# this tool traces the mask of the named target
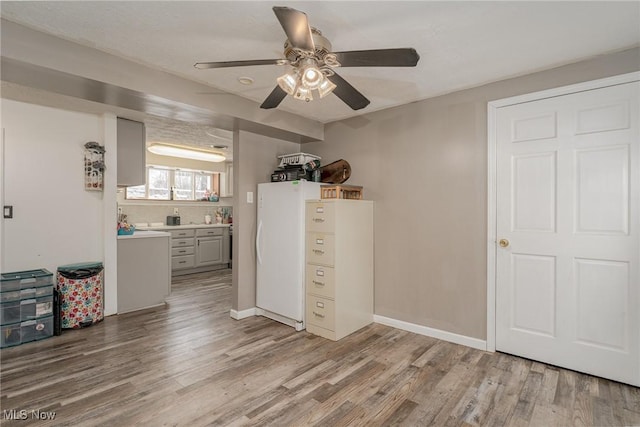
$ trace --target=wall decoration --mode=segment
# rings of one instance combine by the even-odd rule
[[[103,175],[105,167],[104,158],[105,148],[96,142],[90,141],[85,144],[84,160],[85,176],[85,190],[94,191],[103,191]]]

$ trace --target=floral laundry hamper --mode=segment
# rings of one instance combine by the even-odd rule
[[[103,287],[104,279],[104,269],[101,262],[92,263],[72,264],[58,267],[56,287],[59,293],[61,329],[81,328],[92,325],[104,319]]]

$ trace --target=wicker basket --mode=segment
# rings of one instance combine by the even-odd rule
[[[345,199],[362,200],[362,186],[344,185],[321,185],[321,199]]]

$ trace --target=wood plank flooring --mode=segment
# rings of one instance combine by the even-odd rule
[[[61,336],[0,351],[0,400],[3,425],[74,426],[131,426],[135,425],[226,426],[343,426],[450,426],[607,426],[640,425],[640,389],[500,353],[488,353],[380,325],[375,323],[335,343],[257,316],[237,322],[228,316],[231,303],[230,270],[174,278],[174,291],[165,307],[110,317],[86,329],[65,331]],[[19,417],[24,409],[27,420],[6,420],[11,410]],[[55,411],[54,420],[36,420],[37,410],[43,416]]]

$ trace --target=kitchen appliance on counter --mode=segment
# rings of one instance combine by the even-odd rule
[[[256,244],[257,261],[256,274],[256,299],[257,313],[293,327],[298,331],[304,329],[304,249],[305,235],[304,231],[305,199],[320,199],[320,183],[304,181],[288,181],[258,184],[258,206]]]
[[[166,221],[167,225],[176,226],[181,224],[180,220],[180,216],[175,215],[171,215],[166,217]]]

